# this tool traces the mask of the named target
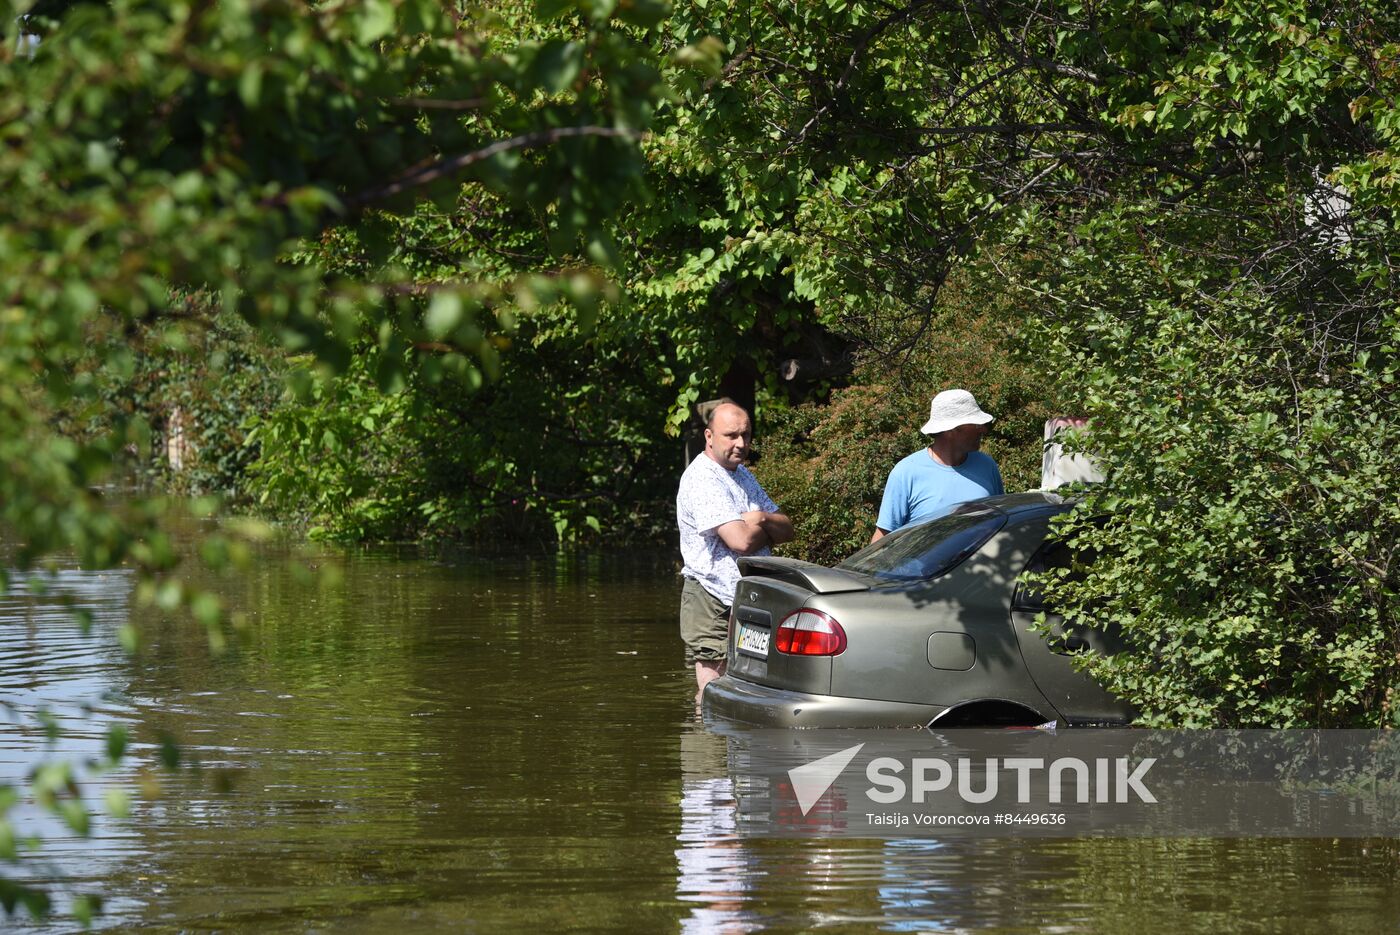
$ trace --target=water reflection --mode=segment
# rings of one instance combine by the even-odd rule
[[[132,705],[121,693],[124,659],[113,634],[128,619],[131,577],[121,570],[94,572],[62,565],[27,577],[16,574],[10,590],[0,595],[0,784],[25,790],[34,771],[47,763],[69,762],[89,810],[99,810],[106,790],[126,784],[130,771],[102,776],[86,766],[104,757],[109,727],[131,721]],[[26,796],[8,815],[18,838],[37,836],[46,842],[41,855],[3,869],[5,875],[19,880],[56,882],[64,886],[100,890],[100,881],[132,853],[136,835],[118,826],[106,829],[104,847],[96,849],[56,816],[35,806]],[[87,615],[87,627],[81,625],[75,611]],[[60,891],[58,905],[67,908],[65,894]]]
[[[709,732],[697,724],[680,732],[682,794],[680,804],[680,827],[675,854],[677,865],[676,898],[690,909],[681,922],[682,933],[741,933],[760,930],[761,926],[749,902],[756,861],[737,830],[737,802],[734,783],[727,770],[724,738]]]

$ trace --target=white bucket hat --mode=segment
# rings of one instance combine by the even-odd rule
[[[920,431],[926,434],[935,434],[950,430],[960,425],[969,423],[984,424],[992,422],[994,417],[981,410],[972,394],[964,389],[950,389],[939,393],[932,399],[929,419]]]

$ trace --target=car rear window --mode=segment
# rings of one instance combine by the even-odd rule
[[[921,580],[941,575],[975,552],[1005,524],[1005,516],[1001,512],[981,510],[974,512],[956,513],[925,523],[899,530],[884,537],[853,555],[837,567],[844,570],[888,580],[903,581]]]

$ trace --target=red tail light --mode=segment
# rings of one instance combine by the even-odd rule
[[[834,656],[844,651],[847,645],[847,637],[839,623],[824,612],[807,608],[803,608],[789,615],[780,622],[776,635],[776,649],[782,653],[798,655],[823,656]]]

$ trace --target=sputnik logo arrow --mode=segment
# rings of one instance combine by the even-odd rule
[[[863,747],[864,743],[857,745],[789,770],[789,776],[803,816],[807,815],[810,810],[825,793]]]

